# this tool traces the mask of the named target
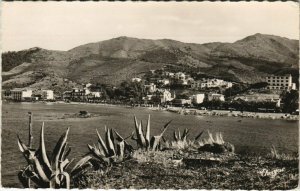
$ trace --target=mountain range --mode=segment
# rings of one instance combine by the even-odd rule
[[[125,80],[130,79],[135,76],[141,76],[151,69],[160,69],[165,65],[175,66],[193,69],[198,72],[203,74],[237,82],[250,83],[261,82],[266,75],[275,74],[284,74],[291,73],[296,81],[298,80],[299,41],[277,36],[258,33],[232,43],[223,43],[217,42],[201,44],[191,43],[185,43],[173,40],[167,39],[154,40],[133,38],[124,36],[94,43],[91,43],[79,46],[67,51],[48,50],[37,47],[26,50],[15,52],[6,52],[2,54],[2,84],[3,88],[21,87],[40,88],[44,88],[54,89],[57,93],[80,84],[89,82],[107,84],[116,86]]]

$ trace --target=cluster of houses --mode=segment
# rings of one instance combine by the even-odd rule
[[[63,92],[63,96],[62,97],[64,101],[77,101],[90,102],[99,101],[101,98],[102,94],[102,90],[98,88],[92,87],[92,85],[93,84],[89,83],[85,85],[84,88],[74,88],[70,91],[67,91]]]
[[[224,80],[215,78],[211,79],[203,78],[199,80],[194,80],[191,76],[182,72],[172,73],[174,72],[163,71],[159,77],[154,77],[147,80],[147,84],[143,83],[146,94],[142,99],[143,103],[168,105],[171,104],[175,106],[179,106],[195,104],[200,104],[204,102],[204,100],[211,101],[216,101],[225,102],[225,96],[218,93],[214,93],[214,91],[204,91],[210,88],[230,88],[233,86],[233,82],[228,82]],[[34,90],[23,88],[14,88],[16,89],[2,91],[2,98],[4,99],[16,101],[52,101],[56,99],[52,90],[43,90],[43,89],[32,91]],[[103,94],[101,87],[96,87],[90,83],[83,85],[83,88],[74,88],[70,91],[65,91],[60,98],[65,101],[94,102],[101,101]],[[296,85],[292,81],[292,76],[290,75],[276,76],[274,75],[265,77],[265,81],[268,85],[266,89],[282,91],[283,90],[296,90]],[[250,93],[236,96],[231,100],[236,101],[241,100],[247,102],[269,102],[276,103],[276,107],[280,107],[280,103],[281,99],[279,93]],[[179,99],[175,92],[170,89],[170,85],[181,85],[189,88],[193,90],[199,90],[198,92],[185,99]],[[130,81],[139,83],[143,81],[143,79],[136,77],[131,79]],[[155,70],[151,70],[151,73],[155,74]]]
[[[157,88],[156,84],[152,83],[151,83],[147,85],[144,85],[145,91],[146,89],[147,94],[143,99],[144,102],[147,103],[169,104],[171,104],[176,106],[180,106],[194,104],[200,104],[204,102],[205,96],[207,96],[207,100],[210,101],[225,101],[225,99],[224,95],[215,93],[211,93],[207,94],[201,93],[195,94],[191,96],[187,99],[177,99],[175,91],[171,91],[170,89],[161,88]]]
[[[36,90],[34,93],[31,89],[21,88],[14,88],[16,89],[8,90],[3,90],[2,93],[2,98],[7,100],[20,101],[51,101],[55,100],[54,94],[52,90]]]
[[[228,88],[232,87],[233,83],[232,82],[228,82],[221,79],[217,79],[215,78],[211,79],[207,78],[203,78],[199,80],[195,80],[189,75],[182,72],[173,73],[173,72],[164,71],[160,77],[156,78],[151,78],[149,82],[164,86],[176,85],[183,86],[187,88],[196,89],[194,90],[209,88],[214,88],[219,87]],[[140,78],[134,77],[136,78],[132,78],[132,82],[140,82],[143,80]],[[150,71],[153,73],[156,71]]]

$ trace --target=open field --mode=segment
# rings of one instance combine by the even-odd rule
[[[256,119],[244,118],[241,120],[236,118],[211,116],[186,116],[164,111],[153,111],[141,108],[125,108],[113,106],[89,105],[58,104],[54,103],[52,105],[39,103],[3,103],[2,109],[2,185],[6,187],[20,187],[17,177],[18,170],[25,166],[25,161],[18,149],[16,136],[18,133],[25,142],[28,136],[27,131],[28,127],[28,111],[33,112],[34,144],[37,147],[39,139],[38,135],[42,121],[45,121],[45,134],[47,150],[52,150],[59,136],[70,126],[70,132],[68,141],[72,149],[70,157],[78,158],[88,152],[86,145],[96,142],[97,138],[95,131],[96,127],[102,135],[104,132],[104,125],[117,130],[121,135],[126,136],[130,134],[133,130],[133,114],[146,122],[148,114],[151,114],[151,134],[159,134],[163,124],[172,119],[173,120],[166,134],[166,139],[172,139],[173,130],[178,129],[191,128],[190,134],[195,135],[204,130],[208,130],[211,132],[222,132],[225,140],[235,145],[236,153],[250,153],[263,154],[270,153],[270,148],[273,144],[280,152],[291,153],[298,152],[298,121],[274,120]],[[98,116],[93,118],[80,119],[62,118],[67,114],[71,115],[81,110],[86,110]]]

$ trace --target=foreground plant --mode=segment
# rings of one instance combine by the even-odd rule
[[[174,131],[173,135],[174,141],[169,142],[168,140],[166,143],[166,147],[169,149],[174,149],[178,150],[189,149],[194,150],[198,148],[199,146],[199,144],[197,144],[197,140],[200,138],[204,131],[202,131],[193,139],[187,139],[190,130],[186,128],[183,132],[181,136],[181,132],[180,132],[179,128],[177,133],[174,129]]]
[[[70,174],[66,170],[70,164],[74,160],[68,161],[67,157],[72,149],[67,146],[67,138],[69,131],[69,127],[67,130],[60,138],[57,143],[52,153],[52,157],[50,159],[46,152],[45,146],[44,133],[44,122],[41,127],[40,136],[40,144],[38,149],[34,149],[30,148],[24,144],[18,135],[18,144],[19,148],[26,160],[28,164],[25,168],[20,171],[18,175],[20,181],[25,188],[29,188],[33,186],[40,188],[65,188],[69,189],[70,187],[71,176],[73,177],[83,172],[85,168],[89,166],[89,164],[83,164],[82,161],[79,161],[72,170]]]
[[[150,137],[150,115],[149,115],[146,128],[146,132],[144,133],[143,125],[142,124],[142,120],[139,124],[135,115],[134,117],[135,131],[136,137],[131,136],[133,137],[131,138],[137,142],[137,144],[138,148],[144,150],[150,150],[155,151],[153,150],[158,150],[160,146],[160,143],[161,139],[164,139],[163,136],[168,127],[172,120],[171,120],[165,124],[162,131],[159,135],[155,136],[152,136],[151,140]]]
[[[95,157],[97,162],[104,165],[109,165],[113,163],[120,162],[124,161],[124,160],[129,158],[133,150],[132,146],[125,140],[131,137],[131,136],[124,138],[116,131],[111,129],[106,129],[105,136],[105,140],[104,142],[102,138],[98,131],[99,130],[96,130],[98,138],[98,145],[96,146],[97,145],[92,146],[88,144],[88,147],[90,151],[88,154],[92,154]],[[114,138],[114,137],[114,132],[116,136],[116,138]]]
[[[200,147],[197,149],[200,151],[216,153],[232,152],[233,154],[234,150],[234,146],[230,143],[224,141],[223,139],[223,135],[219,132],[216,133],[215,137],[213,137],[212,132],[211,134],[208,130],[208,136],[210,136],[206,139],[202,139],[199,143]]]

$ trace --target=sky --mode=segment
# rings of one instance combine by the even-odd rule
[[[299,3],[291,2],[180,2],[1,2],[1,39],[2,51],[14,51],[36,47],[54,50],[67,50],[83,44],[105,40],[121,36],[125,36],[148,39],[172,39],[184,42],[196,43],[219,42],[233,42],[255,33],[270,34],[276,35],[293,39],[299,39]]]

